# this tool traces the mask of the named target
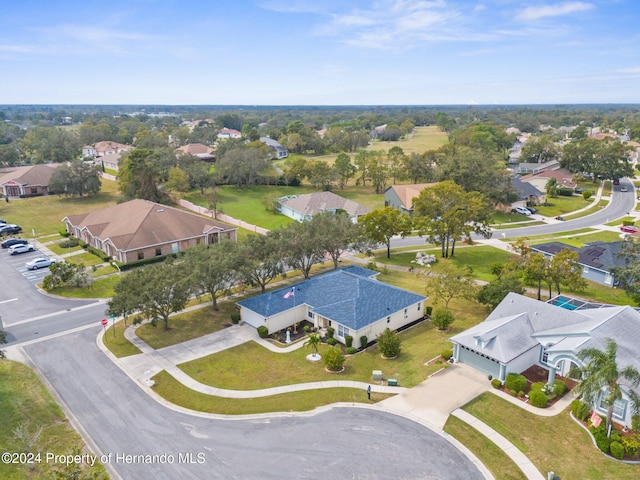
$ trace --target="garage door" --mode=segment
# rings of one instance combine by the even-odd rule
[[[500,364],[485,357],[482,357],[460,346],[459,357],[459,362],[463,363],[494,377],[499,378]]]

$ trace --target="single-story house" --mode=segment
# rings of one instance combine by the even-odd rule
[[[0,186],[2,189],[2,195],[6,197],[26,197],[46,195],[50,193],[48,185],[52,175],[55,170],[60,164],[39,164],[30,166],[11,167],[0,172]]]
[[[353,336],[355,346],[359,346],[360,336],[366,336],[368,340],[373,340],[387,328],[393,331],[423,318],[425,297],[381,282],[376,279],[377,272],[358,266],[350,266],[345,268],[329,272],[290,286],[266,293],[238,302],[242,321],[255,327],[266,326],[271,334],[305,320],[311,322],[316,328],[323,329],[330,327],[335,328],[335,338],[343,344],[347,335]]]
[[[530,182],[523,182],[520,175],[514,175],[510,178],[511,186],[517,197],[516,201],[512,202],[511,207],[512,208],[519,206],[527,206],[528,204],[537,205],[544,204],[546,201],[546,194]]]
[[[426,188],[436,185],[435,183],[423,183],[425,184],[395,185],[391,186],[386,189],[384,194],[385,206],[390,206],[410,215],[413,213],[413,202],[420,194],[420,192]]]
[[[615,277],[611,270],[613,267],[625,265],[625,261],[617,256],[623,243],[620,241],[616,242],[596,242],[585,245],[584,247],[578,248],[559,242],[551,242],[542,244],[532,245],[529,247],[531,251],[541,253],[547,257],[551,258],[557,253],[567,248],[578,253],[579,257],[578,261],[582,269],[582,276],[586,279],[607,286],[612,287],[616,285]]]
[[[141,199],[135,199],[130,201],[88,213],[68,216],[63,219],[68,233],[84,241],[89,245],[103,251],[112,258],[122,263],[129,263],[155,257],[164,256],[184,251],[188,248],[197,244],[216,244],[226,239],[236,241],[236,227],[172,207]]]
[[[214,149],[203,144],[199,143],[191,143],[180,147],[176,149],[177,156],[184,155],[192,155],[197,157],[205,161],[215,161],[215,153]]]
[[[102,167],[109,170],[118,171],[122,155],[120,152],[115,154],[108,154],[101,157],[96,160],[97,162],[101,163]]]
[[[540,191],[546,191],[546,185],[550,178],[555,178],[558,186],[562,186],[574,189],[578,186],[573,181],[573,173],[565,168],[551,168],[522,176],[520,181],[530,183],[536,186]]]
[[[277,141],[268,137],[260,137],[260,141],[266,144],[274,153],[276,158],[279,159],[285,158],[288,156],[288,152],[286,148],[281,144]]]
[[[285,215],[297,221],[303,221],[311,219],[316,214],[327,211],[335,212],[338,211],[345,211],[355,224],[360,216],[370,213],[371,209],[358,203],[335,194],[331,192],[318,192],[316,193],[286,196],[278,199],[280,212]]]
[[[453,349],[453,361],[467,364],[504,382],[508,373],[521,373],[535,364],[549,370],[548,383],[554,383],[556,375],[567,376],[572,368],[585,366],[577,356],[578,352],[586,348],[606,349],[607,339],[612,339],[618,344],[617,359],[620,369],[630,365],[640,370],[640,357],[636,354],[640,343],[640,312],[629,306],[618,306],[595,304],[560,296],[545,302],[514,293],[509,293],[490,315],[482,322],[452,337]],[[622,386],[623,398],[615,402],[613,418],[619,423],[631,425],[632,409],[629,403],[628,386]],[[605,416],[607,407],[602,402],[605,390],[593,408],[599,413]]]
[[[134,147],[116,142],[108,141],[97,142],[94,146],[84,146],[82,149],[82,155],[85,157],[104,157],[108,155],[120,154],[124,152],[130,151],[134,149]]]

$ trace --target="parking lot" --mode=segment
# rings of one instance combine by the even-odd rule
[[[11,268],[16,270],[21,273],[24,278],[33,283],[40,283],[45,276],[49,274],[49,268],[44,268],[36,270],[28,270],[25,263],[39,257],[47,257],[50,256],[40,251],[37,249],[31,252],[12,255],[9,254],[9,249],[0,249],[0,261]]]

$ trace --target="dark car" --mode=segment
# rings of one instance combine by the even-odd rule
[[[19,244],[24,245],[28,243],[28,241],[24,239],[16,238],[8,238],[1,242],[0,245],[3,248],[8,248],[14,245],[18,245]]]
[[[1,225],[0,228],[0,235],[16,234],[21,232],[22,230],[21,226],[10,224],[6,224],[8,225]]]
[[[534,214],[538,211],[533,207],[529,206],[525,207],[532,213],[530,214]]]

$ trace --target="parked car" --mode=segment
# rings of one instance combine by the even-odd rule
[[[30,252],[35,251],[35,247],[33,245],[26,243],[28,244],[20,244],[14,245],[9,248],[9,254],[12,255]]]
[[[0,235],[16,234],[21,232],[22,230],[23,229],[19,226],[14,224],[5,224],[0,226]]]
[[[21,244],[23,245],[28,243],[28,241],[24,239],[18,238],[8,238],[1,242],[0,241],[0,246],[5,249],[10,247],[14,245],[18,245]]]
[[[527,206],[526,208],[528,209],[531,214],[533,214],[537,213],[537,209],[535,209],[535,208],[531,206]]]
[[[629,189],[625,186],[621,186],[620,188],[620,192],[627,192],[628,190]]]
[[[56,263],[56,260],[51,258],[45,257],[40,257],[32,260],[26,263],[25,266],[30,270],[34,270],[51,266],[52,264]]]
[[[636,233],[640,232],[640,228],[639,228],[635,226],[628,225],[624,225],[620,227],[620,229],[621,231],[627,233]]]
[[[526,216],[530,216],[531,214],[531,212],[525,207],[519,206],[514,208],[515,212]]]

